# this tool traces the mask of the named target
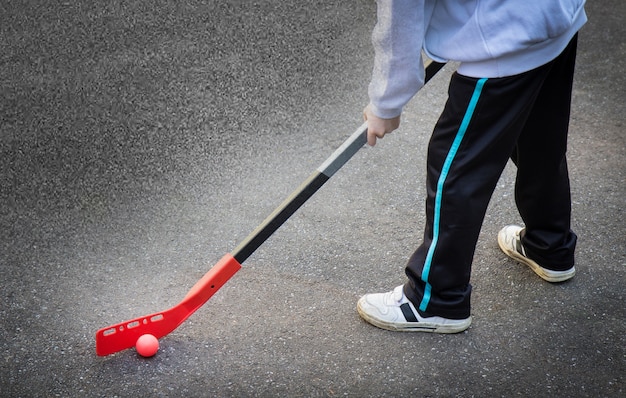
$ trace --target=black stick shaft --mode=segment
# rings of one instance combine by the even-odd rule
[[[367,143],[367,123],[364,123],[314,172],[288,197],[245,239],[232,252],[233,257],[241,264],[250,256],[315,193],[327,181],[355,154]],[[427,66],[425,72],[425,82],[429,81],[445,64],[431,61]]]

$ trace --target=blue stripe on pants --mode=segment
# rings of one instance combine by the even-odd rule
[[[443,165],[441,173],[438,180],[435,198],[435,202],[433,226],[433,239],[428,251],[421,277],[425,284],[425,288],[423,297],[419,307],[420,311],[426,311],[431,295],[431,286],[428,280],[434,253],[436,249],[439,235],[439,227],[441,211],[441,205],[443,193],[443,188],[450,168],[474,113],[484,85],[488,79],[484,78],[478,80],[464,117]]]

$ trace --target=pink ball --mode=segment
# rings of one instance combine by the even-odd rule
[[[136,350],[138,354],[144,357],[150,357],[154,356],[157,352],[159,348],[159,343],[157,338],[151,334],[145,334],[140,336],[136,343]]]

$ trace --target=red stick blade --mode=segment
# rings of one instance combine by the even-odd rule
[[[139,337],[145,334],[151,334],[158,338],[165,336],[174,330],[209,299],[218,290],[241,268],[241,264],[228,253],[216,264],[196,283],[179,304],[165,311],[148,315],[106,327],[96,331],[96,353],[100,356],[104,356],[133,347]]]

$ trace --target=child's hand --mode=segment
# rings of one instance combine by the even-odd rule
[[[400,124],[400,115],[390,119],[385,119],[378,117],[371,112],[368,105],[363,111],[364,119],[368,122],[367,143],[371,146],[375,146],[377,139],[382,139],[387,134],[398,128]]]

